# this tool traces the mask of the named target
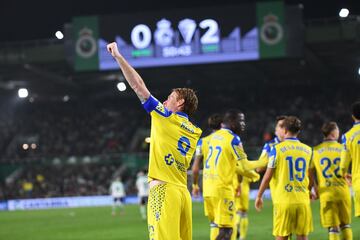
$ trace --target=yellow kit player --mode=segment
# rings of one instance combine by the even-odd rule
[[[256,168],[256,165],[250,165],[241,143],[240,137],[237,135],[245,125],[244,120],[244,114],[236,110],[229,110],[224,116],[222,128],[211,135],[208,143],[209,149],[208,156],[205,161],[205,168],[210,168],[213,175],[212,193],[213,194],[214,216],[214,220],[216,227],[211,227],[211,235],[210,239],[215,240],[230,240],[235,226],[235,190],[233,180],[237,173],[253,175],[249,173],[249,170]],[[215,236],[213,232],[217,233]]]
[[[256,175],[254,178],[244,177],[243,176],[240,185],[237,177],[236,179],[235,177],[234,182],[237,190],[236,193],[235,197],[236,215],[235,225],[237,230],[236,233],[237,238],[241,240],[245,240],[247,235],[248,227],[248,214],[249,204],[250,184],[251,182],[255,182],[259,180],[260,179],[260,175]]]
[[[343,150],[341,156],[341,162],[340,166],[341,170],[341,174],[345,175],[347,173],[350,163],[352,165],[351,169],[352,177],[352,186],[354,193],[355,216],[360,218],[360,101],[352,104],[352,117],[354,121],[353,127],[347,132],[342,136]]]
[[[213,175],[210,168],[206,167],[204,159],[208,158],[209,149],[208,144],[211,134],[207,136],[200,139],[198,143],[196,148],[195,159],[192,167],[193,181],[193,185],[192,192],[193,196],[198,197],[199,195],[199,185],[198,185],[200,165],[203,161],[202,180],[202,193],[204,201],[204,208],[205,216],[207,216],[210,222],[210,229],[215,226],[214,221],[214,207],[212,201],[213,194],[211,190],[212,184]],[[211,133],[221,128],[222,116],[219,114],[212,114],[208,119],[208,125],[212,132]]]
[[[255,204],[256,209],[260,211],[263,205],[262,196],[270,181],[273,181],[272,189],[273,211],[273,234],[277,240],[286,240],[292,234],[297,234],[297,240],[308,240],[307,236],[313,229],[311,208],[310,207],[310,194],[309,189],[311,185],[308,172],[312,155],[312,151],[310,147],[300,142],[297,138],[301,128],[301,122],[297,117],[289,116],[283,122],[285,130],[285,137],[284,141],[274,146],[271,151],[269,164],[259,189]]]
[[[259,158],[259,161],[263,163],[263,166],[259,169],[256,171],[261,172],[266,170],[266,167],[269,161],[269,157],[271,149],[274,146],[284,140],[284,131],[283,122],[286,117],[287,116],[281,115],[276,118],[275,135],[275,137],[271,140],[265,143],[265,144],[262,150],[261,154]]]
[[[340,227],[342,230],[343,236],[342,240],[352,240],[352,231],[349,224],[351,223],[351,203],[350,190],[345,179],[340,176],[340,160],[342,148],[341,144],[337,142],[339,137],[339,128],[335,122],[328,122],[323,125],[321,130],[324,136],[324,141],[313,149],[313,158],[312,163],[315,168],[318,184],[317,190],[316,191],[320,198],[320,209],[321,223],[323,227],[328,228],[329,234],[329,240],[340,240]]]
[[[132,68],[119,52],[117,44],[114,42],[107,45],[107,49],[115,59],[119,65],[128,83],[140,99],[144,107],[151,117],[151,136],[150,149],[149,170],[148,174],[150,187],[148,209],[148,224],[149,238],[153,240],[192,240],[192,208],[191,197],[187,187],[187,170],[189,166],[197,144],[201,134],[201,130],[189,121],[188,116],[193,114],[197,110],[198,100],[196,95],[192,89],[184,88],[177,88],[172,91],[167,100],[163,104],[151,95],[140,75]]]
[[[247,177],[243,177],[240,185],[241,193],[235,198],[237,211],[236,218],[236,227],[239,232],[240,240],[246,239],[247,232],[248,228],[248,214],[247,214],[249,207],[249,200],[250,182],[255,182],[260,179],[252,179]],[[269,157],[271,148],[282,141],[283,141],[284,137],[284,131],[283,122],[286,116],[279,116],[276,118],[275,133],[275,137],[271,140],[265,143],[260,156],[258,162],[261,166],[256,170],[259,172],[265,171],[267,165],[269,161]]]

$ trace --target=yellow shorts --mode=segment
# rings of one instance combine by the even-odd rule
[[[167,183],[157,185],[151,188],[149,193],[148,212],[148,222],[149,240],[161,240],[165,239],[178,240],[192,240],[192,205],[190,193],[187,188]]]
[[[232,198],[226,198],[214,197],[214,202],[215,212],[214,210],[215,216],[215,221],[214,221],[218,226],[219,228],[224,227],[232,227],[235,223],[235,204],[234,197]]]
[[[212,197],[204,197],[204,208],[205,216],[207,216],[210,222],[214,222],[215,217],[214,213],[215,209],[214,202],[214,198]]]
[[[274,204],[273,211],[273,236],[289,236],[290,234],[303,235],[308,235],[313,229],[312,214],[310,204]]]
[[[360,217],[360,191],[356,191],[355,189],[354,194],[354,199],[355,215],[356,217]]]
[[[344,198],[344,200],[334,201],[328,201],[320,202],[320,212],[321,222],[322,226],[326,228],[338,226],[344,224],[350,224],[351,222],[351,199],[349,198]]]

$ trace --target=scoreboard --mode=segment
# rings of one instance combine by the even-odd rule
[[[133,67],[152,67],[178,65],[213,63],[236,61],[245,61],[287,56],[287,44],[284,6],[282,2],[267,2],[263,3],[234,6],[214,7],[208,7],[193,9],[184,9],[147,13],[124,14],[117,16],[100,16],[78,17],[73,19],[73,38],[75,54],[75,69],[79,71],[94,70],[105,70],[118,69],[118,65],[106,49],[107,44],[114,41],[118,44],[119,50]]]

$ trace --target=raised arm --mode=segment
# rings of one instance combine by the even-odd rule
[[[142,103],[144,103],[150,96],[151,95],[144,82],[140,75],[136,72],[134,68],[130,65],[120,53],[118,50],[117,43],[113,42],[109,44],[108,43],[107,48],[108,52],[114,57],[118,64],[126,80],[139,98]]]

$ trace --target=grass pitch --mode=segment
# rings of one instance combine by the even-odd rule
[[[0,239],[7,240],[113,240],[137,240],[148,239],[146,222],[141,220],[138,205],[127,205],[125,211],[124,215],[111,216],[111,207],[83,208],[27,211],[0,212]],[[254,202],[251,200],[249,214],[249,230],[247,239],[252,240],[264,240],[273,239],[271,234],[272,230],[272,207],[270,201],[265,201],[265,205],[262,213],[258,213],[253,209]],[[209,225],[207,220],[203,214],[203,207],[202,203],[193,203],[193,240],[209,240]],[[320,226],[319,211],[319,202],[312,203],[314,227],[314,231],[308,238],[318,240],[327,239],[327,231]],[[352,226],[354,234],[354,240],[360,240],[360,218],[357,219],[353,218]]]

